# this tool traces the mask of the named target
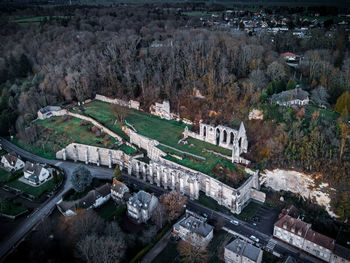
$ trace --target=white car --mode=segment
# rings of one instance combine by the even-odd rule
[[[251,234],[250,239],[256,242],[257,244],[259,241],[259,239],[253,235],[252,236]]]
[[[236,226],[240,225],[238,224],[240,223],[236,220],[231,220],[230,223]]]

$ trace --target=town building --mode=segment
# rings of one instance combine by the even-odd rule
[[[31,184],[38,185],[46,181],[50,176],[50,175],[49,171],[42,166],[38,164],[30,163],[32,162],[27,161],[25,164],[23,171],[24,175],[24,178],[28,180]]]
[[[96,208],[100,206],[109,200],[111,196],[111,188],[110,184],[107,183],[99,187],[88,192],[88,194],[82,198],[74,201],[64,201],[61,199],[56,205],[59,211],[65,216],[69,216],[76,215],[76,210],[81,208],[84,209],[88,210],[94,208]]]
[[[224,255],[225,263],[258,263],[262,262],[263,251],[259,248],[249,243],[248,242],[238,238],[237,238],[231,242],[227,245],[225,247],[224,251]]]
[[[123,183],[114,178],[113,181],[113,183],[111,189],[111,196],[114,201],[119,202],[123,201],[125,198],[125,196],[128,192],[129,194],[129,188]]]
[[[49,118],[56,115],[55,114],[56,112],[60,112],[62,110],[61,107],[57,106],[47,106],[42,108],[37,112],[38,118],[38,119],[42,119],[41,120]]]
[[[301,89],[295,89],[284,91],[280,93],[272,95],[271,99],[271,103],[273,103],[277,104],[281,106],[286,106],[288,107],[294,105],[301,106],[308,105],[309,103],[309,93]]]
[[[190,215],[190,216],[183,218],[173,226],[173,235],[178,237],[185,241],[189,241],[193,245],[198,247],[205,246],[212,240],[213,236],[213,231],[214,227],[208,224],[202,219]]]
[[[332,239],[326,236],[316,232],[311,229],[311,225],[298,219],[292,217],[288,215],[284,215],[275,223],[274,227],[274,231],[273,235],[277,238],[308,253],[325,261],[329,262],[336,242]]]
[[[144,223],[148,221],[152,215],[153,210],[155,209],[158,203],[158,198],[152,194],[150,194],[142,190],[137,193],[136,193],[131,197],[129,199],[127,203],[127,213],[129,217],[130,217],[139,223]]]
[[[15,152],[10,152],[12,153],[8,153],[2,156],[1,160],[1,164],[4,169],[8,171],[14,171],[12,172],[22,169],[24,166],[24,162],[19,158]]]

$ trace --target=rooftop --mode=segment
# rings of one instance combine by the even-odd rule
[[[33,179],[35,177],[39,177],[40,173],[43,168],[41,165],[35,164],[28,161],[26,161],[24,169],[24,173],[28,173],[32,175],[29,176]],[[36,181],[38,180],[33,180]]]
[[[14,166],[16,163],[18,158],[16,153],[14,152],[9,152],[11,153],[6,153],[8,154],[4,155],[4,157],[10,165]]]
[[[300,220],[294,218],[288,215],[285,215],[275,223],[275,226],[281,228],[285,229],[290,232],[292,232],[297,235],[304,237],[309,229],[311,228],[311,224],[309,224]]]
[[[198,234],[204,237],[205,237],[213,230],[213,226],[210,225],[199,219],[192,216],[189,216],[181,221],[180,224],[183,227],[190,230],[190,231]]]
[[[328,237],[315,231],[311,229],[307,232],[307,234],[305,238],[311,242],[319,245],[330,250],[333,250],[334,248],[335,243],[334,239]]]
[[[41,113],[45,113],[51,111],[58,111],[62,109],[58,106],[47,106],[45,107],[44,107],[39,110]]]
[[[225,248],[235,253],[243,256],[251,260],[256,261],[257,261],[258,258],[261,250],[253,245],[245,241],[238,238],[232,241],[232,242],[225,246]]]
[[[295,88],[297,89],[287,90],[277,94],[272,95],[271,100],[272,102],[283,101],[288,101],[300,99],[298,100],[304,100],[308,98],[309,93],[301,89],[299,89]]]
[[[153,195],[146,192],[142,190],[137,193],[136,193],[130,198],[128,202],[135,207],[137,206],[139,207],[143,207],[147,208],[153,197]]]

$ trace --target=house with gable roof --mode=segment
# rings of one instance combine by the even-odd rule
[[[224,255],[225,263],[261,263],[262,261],[263,251],[259,248],[239,238],[237,238],[225,246],[224,253]]]
[[[8,153],[2,156],[1,160],[1,164],[5,170],[10,171],[16,171],[22,169],[24,166],[24,162],[19,158],[15,152],[10,152],[12,153]]]
[[[129,199],[127,203],[127,215],[139,223],[145,223],[149,220],[152,215],[153,210],[155,209],[158,203],[158,198],[154,195],[153,195],[142,190],[137,193],[136,193],[131,197]]]

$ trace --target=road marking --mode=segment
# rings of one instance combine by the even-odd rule
[[[276,245],[277,243],[277,241],[271,238],[268,243],[266,247],[270,250],[272,251]]]

